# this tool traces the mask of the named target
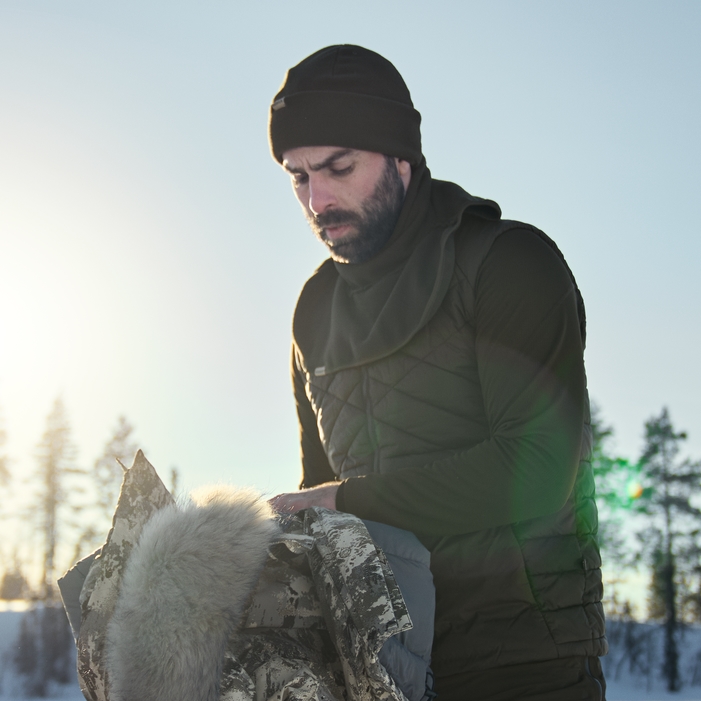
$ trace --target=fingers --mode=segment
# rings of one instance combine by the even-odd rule
[[[330,509],[335,509],[336,505],[335,501],[339,483],[328,483],[313,488],[302,490],[298,492],[280,494],[270,499],[269,502],[273,509],[281,514],[292,514],[304,509],[314,506],[318,506]]]
[[[280,513],[283,512],[284,504],[282,499],[284,495],[278,495],[268,500],[268,502],[275,511]]]
[[[273,509],[277,512],[283,514],[292,514],[299,510],[301,507],[295,505],[293,500],[294,496],[293,494],[280,494],[270,499],[269,502]]]

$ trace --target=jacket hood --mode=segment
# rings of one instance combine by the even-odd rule
[[[424,159],[414,171],[395,230],[387,244],[377,256],[361,264],[344,264],[327,259],[305,284],[298,301],[293,322],[293,339],[306,370],[321,375],[374,361],[398,350],[431,319],[445,296],[454,269],[454,248],[453,235],[466,213],[486,219],[500,219],[501,211],[496,202],[472,196],[455,184],[432,179]]]

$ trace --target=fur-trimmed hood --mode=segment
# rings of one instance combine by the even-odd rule
[[[195,494],[192,502],[185,506],[172,505],[158,510],[146,524],[127,564],[114,614],[108,627],[105,651],[111,701],[167,701],[186,700],[217,701],[225,649],[230,636],[238,624],[267,557],[268,547],[278,528],[267,503],[253,492],[220,487]]]
[[[286,698],[292,701],[423,701],[433,630],[433,590],[428,553],[411,533],[364,522],[349,514],[317,508],[277,521],[266,502],[256,494],[227,487],[197,493],[190,504],[178,507],[140,450],[124,480],[112,527],[102,548],[77,564],[58,582],[77,640],[79,682],[87,701],[263,701],[270,698]],[[419,606],[410,618],[408,607],[410,600]],[[401,595],[406,583],[407,600]]]

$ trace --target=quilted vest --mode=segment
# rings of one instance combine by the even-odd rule
[[[431,565],[437,592],[433,668],[438,676],[578,655],[595,656],[606,653],[599,549],[596,543],[597,521],[593,476],[590,461],[591,433],[586,406],[581,458],[575,485],[564,507],[555,514],[468,534],[422,539],[431,553]],[[477,272],[497,236],[515,228],[534,231],[559,253],[554,243],[544,234],[526,225],[507,221],[490,221],[467,215],[455,237],[455,268],[447,294],[433,318],[399,351],[371,363],[320,376],[304,370],[306,392],[317,417],[319,433],[330,464],[339,479],[377,472],[387,473],[428,464],[487,439],[483,403],[474,354],[474,289]],[[579,321],[584,328],[582,304]]]

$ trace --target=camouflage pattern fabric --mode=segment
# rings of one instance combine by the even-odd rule
[[[362,521],[356,517],[345,513],[313,508],[305,512],[305,531],[314,537],[314,548],[309,554],[309,562],[326,621],[327,628],[333,640],[343,668],[348,697],[356,701],[375,699],[404,699],[402,694],[378,659],[380,648],[389,637],[413,627],[398,586],[382,551],[376,547]]]
[[[283,534],[271,545],[268,561],[257,584],[240,629],[231,637],[224,661],[220,698],[225,701],[407,701],[378,659],[379,650],[388,638],[412,627],[402,596],[382,551],[376,547],[362,521],[352,515],[314,507],[294,516],[281,519]],[[118,597],[121,575],[142,528],[155,511],[174,501],[143,454],[139,452],[131,469],[126,473],[110,533],[101,553],[92,566],[81,593],[82,621],[78,641],[78,670],[82,693],[88,701],[109,701],[109,685],[103,660],[106,629]]]
[[[77,641],[78,659],[78,676],[81,690],[87,701],[109,701],[108,682],[103,658],[106,629],[114,610],[119,592],[120,580],[130,553],[144,525],[156,510],[173,503],[173,499],[142,452],[138,451],[132,467],[125,474],[112,526],[105,543],[89,571],[80,596],[82,613],[80,630]]]
[[[296,701],[325,701],[329,699],[347,699],[351,701],[404,701],[404,696],[378,659],[379,650],[388,638],[412,627],[403,599],[382,551],[377,548],[361,520],[349,514],[312,507],[300,516],[285,520],[282,525],[286,532],[271,550],[270,558],[259,581],[244,624],[229,646],[222,683],[222,701],[266,701],[270,699],[288,699]]]

